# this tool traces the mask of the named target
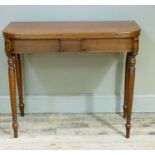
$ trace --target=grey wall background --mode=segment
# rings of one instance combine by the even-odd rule
[[[124,62],[124,54],[117,54],[113,53],[109,54],[104,54],[54,54],[40,55],[42,54],[34,55],[26,55],[23,57],[24,75],[24,91],[26,96],[77,96],[81,95],[106,96],[113,96],[123,94],[124,81],[123,80],[124,68],[121,67]],[[155,22],[154,18],[155,14],[155,6],[0,6],[0,79],[0,93],[1,99],[9,95],[7,71],[7,59],[5,55],[3,42],[2,31],[7,24],[12,21],[91,21],[118,20],[135,20],[141,28],[140,45],[139,54],[137,57],[137,63],[135,91],[135,96],[138,95],[149,98],[146,102],[152,101],[149,103],[145,103],[142,109],[154,106],[155,96],[155,58]],[[6,108],[9,107],[9,104],[5,104]],[[69,110],[72,112],[73,107]]]

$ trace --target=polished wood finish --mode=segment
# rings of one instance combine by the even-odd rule
[[[81,40],[77,40],[65,39],[66,40],[61,40],[59,46],[60,44],[59,50],[60,48],[59,52],[82,52],[82,41]]]
[[[21,65],[21,61],[20,56],[21,55],[17,54],[15,56],[15,63],[16,69],[17,83],[18,90],[19,102],[19,107],[21,115],[22,116],[24,116],[24,110],[23,95],[22,80],[22,76]]]
[[[133,40],[131,39],[84,39],[78,40],[72,39],[74,40],[69,39],[53,40],[49,39],[51,40],[33,40],[35,39],[29,40],[24,40],[26,39],[22,40],[16,40],[12,41],[12,48],[14,48],[10,51],[13,53],[43,53],[50,52],[48,53],[59,52],[101,52],[105,51],[112,52],[118,52],[122,51],[123,52],[130,51],[133,49],[133,45],[132,44]],[[103,43],[104,41],[104,45]]]
[[[59,51],[60,47],[59,46],[59,41],[57,40],[37,40],[31,39],[33,40],[16,40],[12,41],[13,50],[10,52],[19,53],[35,53],[50,52],[55,52]]]
[[[80,39],[91,38],[133,38],[138,36],[140,32],[139,30],[139,26],[133,21],[115,21],[93,22],[89,21],[91,22],[13,22],[8,25],[5,29],[4,31],[4,35],[6,38],[15,39],[60,39],[69,38],[73,39],[73,38],[77,39],[78,37]]]
[[[18,136],[18,129],[17,116],[16,101],[16,81],[15,66],[15,56],[13,55],[9,55],[8,58],[8,71],[9,79],[10,93],[10,97],[12,112],[12,119],[13,123],[12,125],[14,132],[14,137],[17,138]]]
[[[126,138],[129,138],[130,134],[131,123],[131,117],[133,97],[134,90],[135,68],[135,57],[138,52],[138,42],[140,33],[140,29],[136,22],[132,21],[108,21],[106,22],[13,22],[8,25],[4,30],[3,34],[5,39],[5,50],[8,57],[9,71],[10,90],[10,94],[12,109],[13,123],[14,133],[14,137],[17,137],[18,131],[17,133],[18,126],[16,114],[16,90],[15,84],[17,79],[18,90],[19,98],[19,105],[22,117],[24,114],[24,108],[22,86],[21,62],[20,58],[20,54],[35,53],[70,52],[79,52],[83,53],[88,52],[122,52],[127,53],[126,64],[125,78],[124,107],[123,105],[124,112],[123,117],[127,119],[126,126]],[[17,78],[15,75],[15,68],[16,70]]]
[[[135,65],[136,61],[135,58],[136,54],[135,53],[131,53],[129,54],[128,63],[128,68],[127,73],[128,71],[127,77],[128,75],[127,79],[128,79],[127,83],[128,87],[127,85],[128,88],[127,93],[128,91],[127,98],[127,103],[126,114],[127,118],[126,127],[126,138],[129,138],[130,134],[131,122],[130,124],[131,118],[132,107],[133,99],[134,88],[135,72]]]
[[[100,52],[106,51],[111,52],[130,51],[132,48],[132,39],[85,39],[83,42],[83,50],[89,52],[95,52],[102,51]]]
[[[127,99],[128,91],[127,93],[128,89],[128,67],[129,63],[128,65],[129,60],[128,62],[129,57],[129,53],[128,52],[126,56],[125,69],[125,83],[124,87],[125,85],[124,90],[124,99],[123,112],[123,118],[126,118],[127,108]]]
[[[129,138],[130,136],[131,121],[131,117],[133,101],[134,89],[135,73],[136,57],[136,56],[138,53],[139,44],[139,40],[138,38],[134,38],[133,48],[133,52],[132,50],[131,52],[127,54],[127,64],[126,83],[127,90],[126,95],[126,103],[125,103],[127,106],[124,112],[125,112],[126,118],[127,118],[126,121],[126,138]]]

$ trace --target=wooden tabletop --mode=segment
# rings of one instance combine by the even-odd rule
[[[139,27],[135,21],[107,21],[99,22],[89,21],[87,22],[12,22],[4,29],[3,33],[5,38],[24,39],[39,39],[66,38],[115,38],[131,38],[138,37],[140,32],[140,28]]]

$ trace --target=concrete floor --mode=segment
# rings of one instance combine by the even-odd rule
[[[13,139],[13,135],[11,125],[11,115],[0,115],[0,149],[74,149],[78,150],[89,149],[150,149],[155,149],[155,113],[136,113],[132,115],[132,121],[131,138],[126,140],[125,136],[125,126],[124,128],[125,121],[120,114],[105,113],[101,114],[26,114],[24,118],[18,117],[19,125],[19,139]]]

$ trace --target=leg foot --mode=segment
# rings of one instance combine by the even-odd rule
[[[14,138],[18,138],[18,123],[16,122],[15,121],[12,125],[14,133]]]
[[[132,124],[128,123],[126,125],[126,138],[130,138],[130,131],[131,125]]]
[[[20,101],[19,99],[19,106],[21,117],[25,116],[24,115],[24,105],[23,101]]]

